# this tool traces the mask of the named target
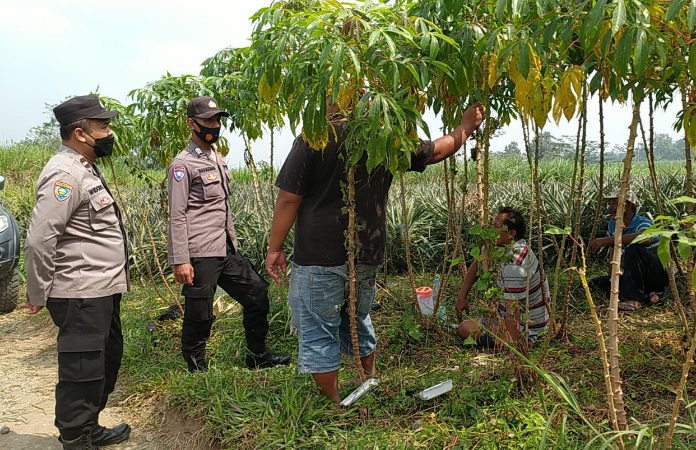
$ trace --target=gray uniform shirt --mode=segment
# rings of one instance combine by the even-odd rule
[[[127,239],[116,203],[96,168],[77,152],[62,144],[58,153],[51,158],[42,171],[36,184],[36,201],[27,236],[24,261],[27,274],[27,298],[33,305],[45,305],[48,298],[96,298],[129,291],[127,259]]]
[[[230,194],[230,181],[228,169],[222,156],[214,149],[206,153],[191,140],[188,146],[172,160],[168,169],[169,222],[168,239],[168,261],[169,265],[189,263],[191,257],[225,257],[227,253],[226,241],[228,237],[236,249],[238,245],[227,199]]]

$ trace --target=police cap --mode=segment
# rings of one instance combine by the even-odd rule
[[[101,106],[98,96],[88,95],[77,96],[70,99],[55,107],[53,111],[58,122],[62,126],[83,119],[111,119],[119,113],[115,111],[109,111]]]
[[[226,112],[219,109],[215,99],[207,96],[199,97],[192,99],[187,107],[187,117],[207,119],[217,115],[220,115],[225,117],[229,117],[229,113]]]

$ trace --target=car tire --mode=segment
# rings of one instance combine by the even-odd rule
[[[5,314],[14,311],[17,307],[19,295],[19,277],[17,267],[4,277],[0,279],[0,314]]]

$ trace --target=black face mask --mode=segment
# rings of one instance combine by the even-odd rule
[[[220,134],[221,127],[217,127],[211,128],[203,126],[199,122],[192,118],[192,121],[199,127],[199,131],[194,130],[194,134],[200,139],[204,142],[211,144],[215,143],[218,139]]]
[[[84,132],[88,135],[95,141],[94,145],[86,144],[91,146],[97,158],[108,156],[110,156],[113,152],[115,137],[113,134],[105,137],[96,139],[89,134],[90,133]]]

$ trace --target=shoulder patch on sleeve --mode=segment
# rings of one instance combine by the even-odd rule
[[[70,184],[62,181],[56,181],[54,185],[54,195],[56,199],[60,202],[62,202],[68,199],[72,193],[74,187]]]
[[[179,182],[183,179],[186,174],[186,170],[185,166],[181,165],[175,165],[173,168],[173,176],[176,181]]]

